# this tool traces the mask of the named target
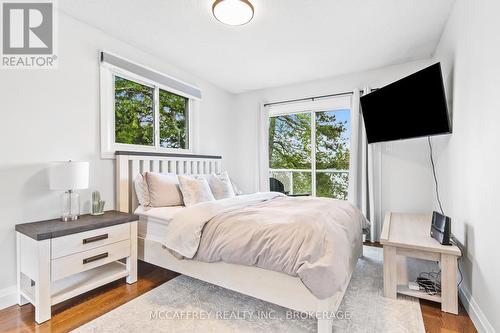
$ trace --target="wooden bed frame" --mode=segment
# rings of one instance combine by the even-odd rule
[[[298,277],[293,277],[286,274],[254,267],[220,262],[214,263],[206,263],[194,260],[180,260],[171,255],[161,243],[138,237],[138,258],[146,262],[216,285],[275,304],[297,311],[314,315],[318,321],[318,333],[332,333],[333,315],[337,311],[348,285],[358,257],[362,255],[362,243],[355,249],[359,252],[352,258],[350,275],[342,289],[330,298],[321,300],[314,296],[304,285]],[[181,174],[200,174],[218,172],[222,171],[222,158],[218,156],[152,153],[116,152],[116,209],[125,212],[133,212],[138,205],[134,190],[133,181],[138,174],[147,171]]]

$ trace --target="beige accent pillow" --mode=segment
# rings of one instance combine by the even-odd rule
[[[148,207],[150,204],[149,190],[143,174],[138,174],[134,180],[134,184],[136,196],[138,201],[140,205],[144,207]]]
[[[182,194],[180,190],[177,175],[173,174],[163,174],[150,172],[146,172],[145,177],[149,191],[150,205],[152,207],[160,207],[175,206],[182,205],[183,201]]]
[[[207,177],[210,188],[216,200],[228,198],[232,198],[236,196],[233,186],[229,178],[227,171],[222,172],[224,173],[218,174],[212,174]]]
[[[184,205],[187,207],[203,202],[211,201],[215,200],[208,183],[206,179],[202,177],[195,178],[193,177],[180,175],[178,176],[179,186],[183,197]]]

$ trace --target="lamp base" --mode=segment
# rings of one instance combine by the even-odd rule
[[[80,199],[79,194],[71,190],[67,190],[63,195],[63,207],[61,216],[61,220],[65,222],[78,220],[80,213]]]

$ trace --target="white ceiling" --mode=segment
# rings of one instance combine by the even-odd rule
[[[255,8],[255,17],[248,25],[237,27],[227,26],[217,21],[211,14],[212,0],[64,0],[57,3],[62,11],[183,69],[207,80],[228,91],[235,93],[317,79],[431,57],[435,49],[445,25],[454,0],[251,0]]]

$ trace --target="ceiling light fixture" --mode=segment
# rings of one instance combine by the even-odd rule
[[[217,0],[213,3],[212,10],[213,14],[215,18],[221,22],[229,25],[236,26],[243,25],[251,21],[254,15],[254,8],[250,1],[246,0]]]

